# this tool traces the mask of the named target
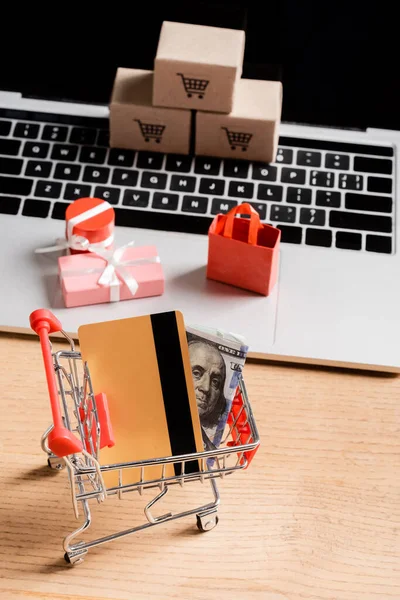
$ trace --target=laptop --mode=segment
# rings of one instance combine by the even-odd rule
[[[169,6],[136,8],[132,17],[110,8],[93,16],[66,12],[51,27],[42,16],[19,22],[18,38],[25,52],[15,52],[13,28],[3,32],[0,73],[0,272],[3,292],[0,296],[0,328],[4,331],[29,332],[29,312],[43,306],[53,311],[67,332],[75,336],[81,324],[169,310],[182,310],[187,323],[222,329],[245,336],[254,358],[398,372],[400,368],[400,318],[400,262],[397,214],[398,145],[400,141],[397,89],[390,77],[382,77],[378,86],[371,86],[368,39],[375,20],[353,3],[340,15],[286,1],[268,5],[268,23],[253,3],[224,2],[173,3]],[[108,104],[117,67],[152,69],[161,23],[166,20],[246,29],[244,77],[281,80],[283,84],[283,110],[278,153],[274,164],[264,165],[199,156],[176,157],[153,152],[131,152],[108,148]],[[165,270],[166,286],[163,296],[92,306],[65,309],[57,276],[57,255],[35,255],[35,248],[49,246],[65,234],[64,214],[69,202],[84,195],[106,198],[116,210],[116,244],[156,245]],[[208,228],[216,213],[225,212],[242,201],[253,203],[262,220],[282,230],[278,283],[269,298],[206,279]],[[154,174],[164,193],[178,195],[178,202],[162,207],[152,205],[155,190],[147,187]],[[386,75],[384,37],[376,39],[375,59]],[[181,177],[190,181],[192,193],[176,191],[176,181]],[[131,205],[134,192],[148,199],[144,206]],[[210,178],[220,184],[207,190]],[[191,193],[196,202],[182,200]]]

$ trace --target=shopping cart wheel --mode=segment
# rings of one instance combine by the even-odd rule
[[[247,149],[246,147],[242,147],[242,151],[244,152],[248,150]]]
[[[189,98],[193,97],[192,96],[192,94],[188,93],[187,96]]]
[[[145,141],[148,142],[151,140],[149,138],[145,138]]]
[[[231,149],[234,150],[237,148],[235,146],[231,146]]]
[[[212,513],[208,513],[204,515],[197,515],[197,525],[198,529],[202,532],[206,532],[211,530],[216,527],[219,521],[218,515],[214,512]]]
[[[83,562],[84,558],[88,551],[88,548],[82,548],[79,546],[84,546],[84,542],[79,542],[73,546],[74,549],[70,552],[65,552],[64,559],[68,564],[75,565]]]
[[[198,97],[199,99],[203,99],[203,95],[199,95]]]
[[[160,141],[160,138],[156,138],[156,143],[160,143],[161,139]]]

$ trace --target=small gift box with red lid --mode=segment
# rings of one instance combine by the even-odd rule
[[[108,202],[98,198],[92,197],[88,197],[78,199],[69,205],[65,213],[66,227],[65,234],[72,254],[79,252],[86,251],[89,244],[93,248],[99,247],[108,249],[113,245],[114,237],[115,213],[113,208]]]
[[[209,242],[208,253],[207,278],[242,288],[267,296],[272,292],[277,280],[280,242],[281,234],[280,230],[268,224],[261,223],[258,213],[247,202],[233,208],[226,214],[218,214],[213,221],[209,229],[208,238]],[[243,218],[238,215],[246,215],[248,218]]]

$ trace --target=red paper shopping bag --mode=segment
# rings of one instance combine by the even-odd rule
[[[226,215],[222,214],[217,215],[210,226],[208,235],[209,241],[207,274],[208,278],[253,291],[268,296],[272,290],[277,280],[279,251],[281,231],[270,225],[261,223],[258,213],[246,202],[230,210]],[[240,218],[239,215],[249,215],[249,218]]]

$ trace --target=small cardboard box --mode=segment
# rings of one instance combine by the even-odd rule
[[[266,162],[272,162],[276,159],[282,104],[282,82],[242,79],[238,83],[232,112],[227,115],[204,112],[197,112],[196,119],[196,154],[226,158],[243,159]]]
[[[229,113],[232,109],[236,83],[241,78],[245,43],[245,31],[166,21],[162,25],[155,62],[154,75],[153,105],[160,106]]]
[[[268,297],[277,282],[281,231],[270,225],[261,223],[258,214],[247,202],[234,208],[225,215],[220,214],[215,217],[209,229],[208,263],[207,268],[207,278],[259,293]],[[251,218],[237,218],[241,214],[246,214]]]
[[[154,151],[182,154],[188,154],[190,148],[191,112],[182,110],[166,108],[156,108],[152,106],[153,72],[144,70],[120,68],[117,71],[110,103],[110,147],[115,148]]]

